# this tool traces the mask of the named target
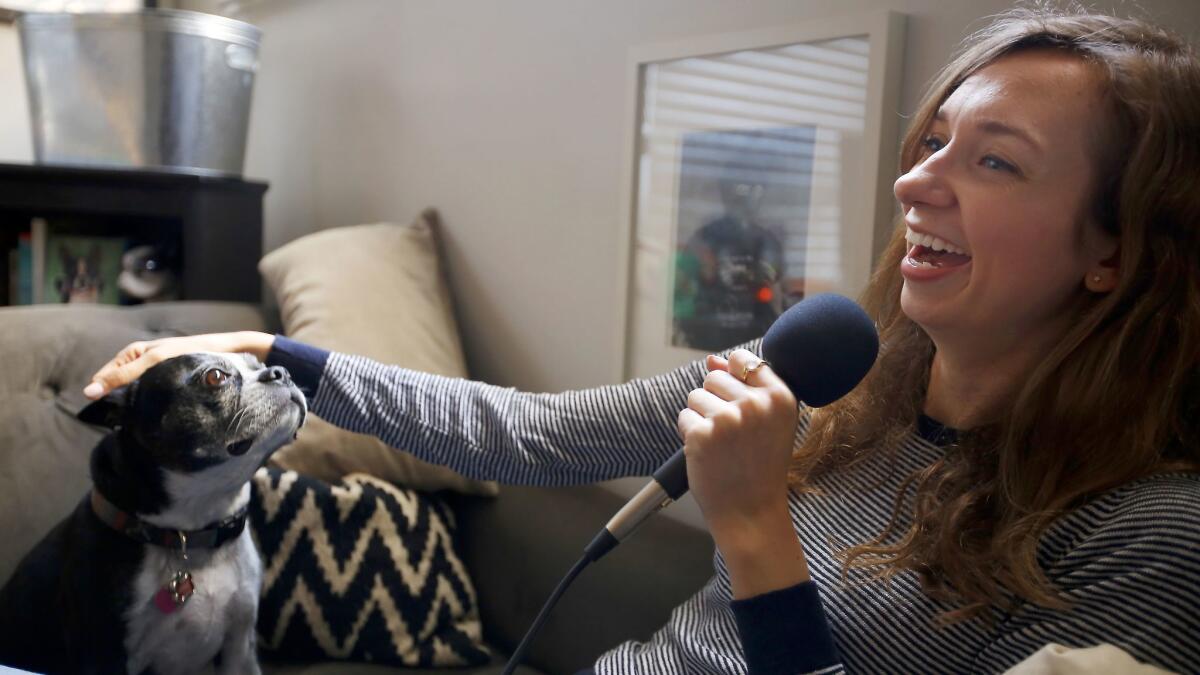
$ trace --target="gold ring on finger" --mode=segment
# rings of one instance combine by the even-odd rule
[[[740,379],[744,382],[748,382],[748,377],[762,367],[769,364],[766,360],[758,359],[755,363],[744,366],[741,377]]]

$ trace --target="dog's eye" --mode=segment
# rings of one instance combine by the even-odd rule
[[[216,368],[213,368],[206,371],[203,376],[205,384],[210,387],[218,387],[224,384],[228,378],[228,374]]]

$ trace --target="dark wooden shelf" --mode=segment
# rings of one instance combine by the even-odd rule
[[[52,223],[63,222],[71,232],[107,236],[127,234],[146,242],[163,241],[177,243],[181,259],[179,269],[180,299],[259,302],[261,285],[256,265],[262,254],[263,198],[268,186],[265,182],[250,181],[234,176],[183,171],[12,164],[0,164],[0,248],[8,249],[33,218],[44,218]]]

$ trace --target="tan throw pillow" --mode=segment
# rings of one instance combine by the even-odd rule
[[[452,377],[468,376],[447,285],[441,271],[437,240],[438,217],[434,209],[427,209],[409,226],[386,223],[328,229],[297,239],[263,257],[258,269],[273,290],[280,308],[284,333],[297,340],[329,350],[364,356],[389,364]],[[334,483],[348,473],[367,473],[400,485],[423,491],[450,490],[472,494],[496,495],[496,483],[468,479],[445,467],[431,464],[391,448],[374,437],[341,430],[311,415],[296,441],[273,455],[273,465]]]

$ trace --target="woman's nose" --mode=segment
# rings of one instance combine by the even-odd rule
[[[894,194],[903,206],[908,207],[921,205],[932,206],[951,206],[955,199],[953,191],[940,171],[939,167],[933,165],[937,158],[931,157],[913,166],[907,173],[900,176],[894,183]]]

